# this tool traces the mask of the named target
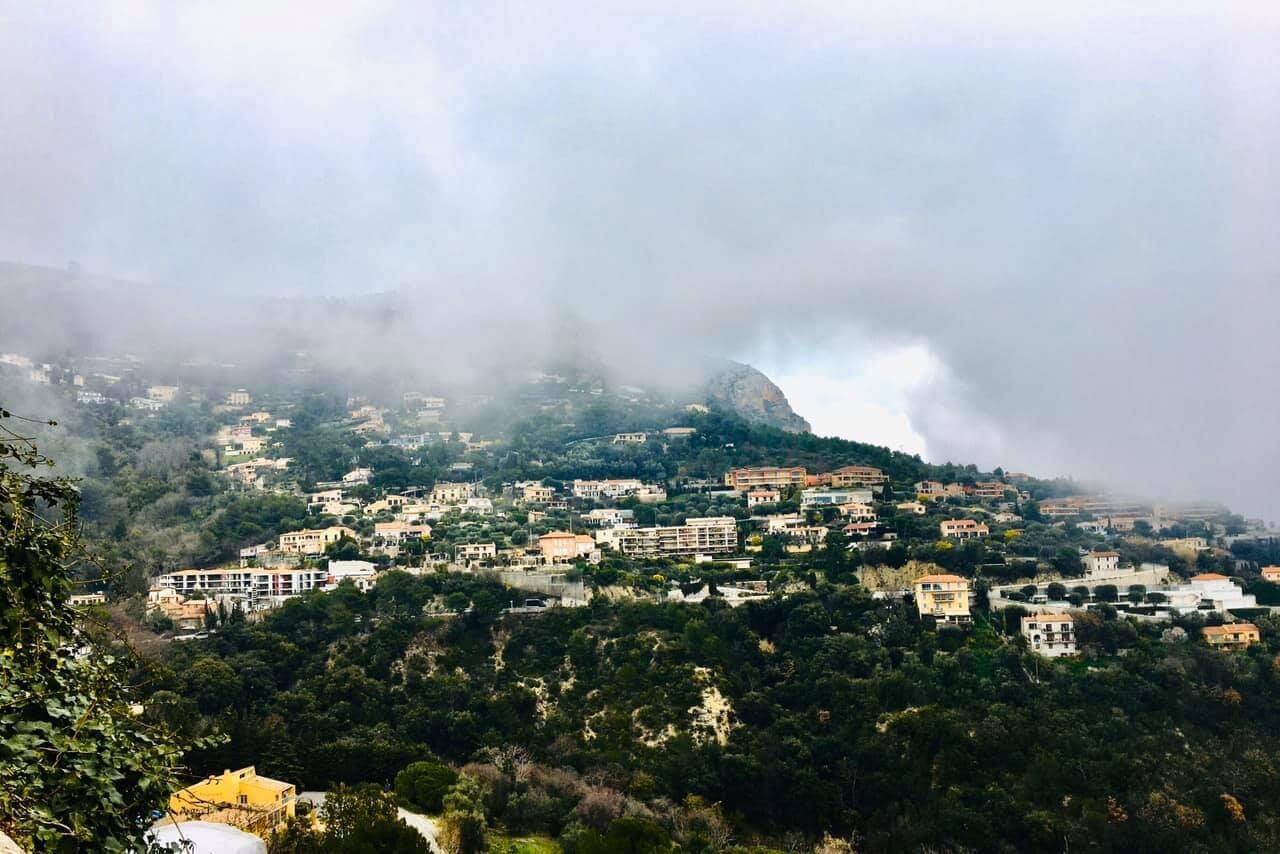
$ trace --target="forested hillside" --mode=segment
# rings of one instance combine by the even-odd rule
[[[703,605],[609,604],[530,617],[500,617],[501,592],[473,582],[391,575],[366,597],[351,590],[294,601],[258,625],[229,625],[217,638],[176,648],[156,674],[148,712],[194,735],[215,728],[231,734],[224,747],[188,756],[193,767],[223,768],[257,763],[259,770],[312,787],[359,780],[388,784],[411,762],[437,759],[490,782],[489,820],[511,831],[560,835],[569,843],[587,829],[603,833],[622,815],[640,816],[692,850],[721,850],[688,830],[684,804],[717,804],[725,838],[783,848],[791,834],[854,836],[865,850],[1038,851],[1259,851],[1280,846],[1280,667],[1280,626],[1264,618],[1265,644],[1231,657],[1102,614],[1079,625],[1087,660],[1050,663],[1029,654],[997,624],[930,632],[899,605],[874,602],[853,586],[828,586],[736,610],[712,599]],[[461,618],[423,617],[422,606],[436,594],[465,591],[475,607]],[[517,773],[500,760],[514,748],[528,765]]]

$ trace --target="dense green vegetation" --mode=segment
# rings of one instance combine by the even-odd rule
[[[686,804],[718,804],[721,832],[741,842],[779,840],[788,833],[857,835],[868,850],[1207,850],[1266,850],[1280,844],[1280,779],[1274,758],[1280,748],[1280,635],[1270,618],[1261,619],[1265,643],[1243,654],[1223,654],[1105,614],[1081,621],[1086,660],[1050,663],[1029,655],[994,626],[934,631],[897,605],[872,601],[853,586],[830,586],[734,610],[712,600],[702,605],[606,604],[530,617],[499,617],[499,592],[476,581],[390,575],[367,597],[350,589],[298,599],[257,625],[229,626],[216,638],[175,648],[148,712],[195,733],[214,727],[231,734],[228,744],[190,756],[196,768],[256,763],[261,771],[314,787],[368,781],[390,786],[411,762],[445,762],[486,784],[486,820],[511,832],[607,839],[616,820],[633,813],[660,829],[663,838],[690,844]],[[422,616],[422,604],[452,588],[466,592],[477,606],[461,619]],[[722,744],[696,712],[713,687],[733,708]]]
[[[9,412],[0,409],[0,831],[29,851],[134,850],[155,809],[164,805],[176,783],[180,750],[166,727],[139,719],[130,708],[139,695],[127,683],[128,663],[103,653],[85,633],[68,601],[73,588],[67,568],[83,557],[78,531],[78,494],[67,480],[38,476],[37,470],[49,463],[23,433],[15,432]]]
[[[373,483],[349,491],[360,500],[449,480],[480,480],[499,504],[498,516],[448,513],[397,558],[367,555],[354,540],[335,545],[331,556],[413,564],[465,541],[520,545],[549,530],[582,527],[583,503],[532,520],[502,492],[512,482],[531,479],[560,488],[579,477],[636,477],[665,484],[670,498],[659,504],[619,501],[642,524],[671,524],[703,514],[738,517],[757,564],[751,569],[614,555],[572,569],[594,587],[654,594],[674,582],[686,593],[747,577],[768,579],[773,598],[731,610],[716,595],[699,605],[598,598],[587,608],[504,616],[516,594],[476,575],[386,573],[367,595],[349,586],[294,599],[258,621],[227,613],[209,639],[153,644],[150,663],[133,675],[147,686],[142,731],[181,733],[192,776],[253,763],[264,774],[340,793],[332,808],[358,818],[322,832],[300,822],[272,843],[275,851],[418,849],[415,834],[395,821],[387,791],[409,809],[435,813],[453,850],[537,851],[554,842],[567,852],[799,850],[822,840],[876,851],[1261,850],[1280,848],[1280,781],[1273,758],[1280,746],[1280,625],[1260,613],[1262,645],[1226,655],[1202,646],[1195,617],[1169,630],[1124,619],[1110,606],[1077,618],[1082,659],[1050,663],[1027,653],[1017,635],[1020,610],[986,613],[986,587],[1051,571],[1069,579],[1082,573],[1080,553],[1105,544],[1127,561],[1166,563],[1176,572],[1245,570],[1261,604],[1280,603],[1280,587],[1255,578],[1257,565],[1278,562],[1275,543],[1244,542],[1190,559],[1147,538],[1106,538],[1039,519],[1034,502],[1022,502],[1023,519],[995,523],[995,502],[943,501],[919,516],[895,508],[921,479],[966,483],[992,477],[974,467],[938,466],[882,448],[753,426],[726,412],[686,413],[678,406],[590,397],[505,420],[490,412],[499,443],[471,450],[449,429],[412,452],[357,436],[337,395],[311,392],[271,405],[293,423],[273,432],[265,455],[294,460],[260,492],[229,481],[211,434],[236,418],[194,401],[145,416],[117,405],[67,410],[67,425],[48,435],[78,478],[91,558],[72,561],[78,576],[107,589],[136,622],[150,577],[181,565],[215,565],[284,531],[341,521],[367,537],[386,514],[319,517],[298,496],[358,465],[374,468]],[[751,513],[735,498],[710,494],[697,480],[716,481],[731,466],[797,464],[818,472],[853,463],[877,465],[892,478],[874,508],[895,541],[869,544],[841,532],[834,509],[806,510],[808,523],[833,526],[822,545],[798,554],[786,539],[751,528],[751,514],[800,511],[797,493]],[[974,627],[938,629],[900,602],[874,599],[859,586],[858,571],[904,567],[911,560],[977,579],[979,614]],[[989,521],[992,537],[960,544],[938,541],[938,520],[954,515]],[[612,432],[678,425],[697,427],[692,437],[614,446]],[[176,755],[143,753],[158,779],[172,780]],[[1035,500],[1075,491],[1069,482],[1026,483]],[[1099,589],[1099,599],[1119,602],[1143,591]],[[396,430],[424,429],[405,414],[386,417]]]

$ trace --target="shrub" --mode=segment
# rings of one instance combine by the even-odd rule
[[[443,797],[458,780],[458,774],[453,768],[440,763],[429,761],[418,761],[410,764],[395,777],[395,791],[397,796],[407,808],[422,812],[439,813],[443,808]]]

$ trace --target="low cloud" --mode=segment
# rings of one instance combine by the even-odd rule
[[[904,391],[903,411],[931,457],[1104,478],[1137,491],[1222,498],[1244,510],[1280,516],[1273,486],[1280,464],[1280,409],[1270,392],[1280,353],[1271,323],[1280,308],[1279,191],[1273,152],[1280,137],[1278,15],[1260,4],[1207,4],[1160,11],[1084,3],[1050,12],[1017,4],[919,5],[911,17],[823,4],[646,5],[641,11],[518,4],[428,10],[416,3],[364,2],[317,14],[314,5],[225,4],[194,11],[171,4],[6,4],[0,15],[0,66],[8,92],[0,106],[0,258],[99,270],[155,283],[181,306],[201,301],[206,322],[232,329],[263,295],[315,298],[389,292],[396,296],[369,341],[364,318],[348,334],[354,352],[436,354],[441,371],[582,345],[627,366],[668,377],[699,355],[788,352],[793,374],[840,362],[840,355],[924,346],[941,367],[935,380]]]

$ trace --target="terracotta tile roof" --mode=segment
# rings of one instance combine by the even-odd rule
[[[1258,633],[1257,627],[1251,623],[1240,622],[1215,626],[1205,626],[1202,632],[1206,635],[1221,635],[1236,634],[1242,632],[1247,632]]]

